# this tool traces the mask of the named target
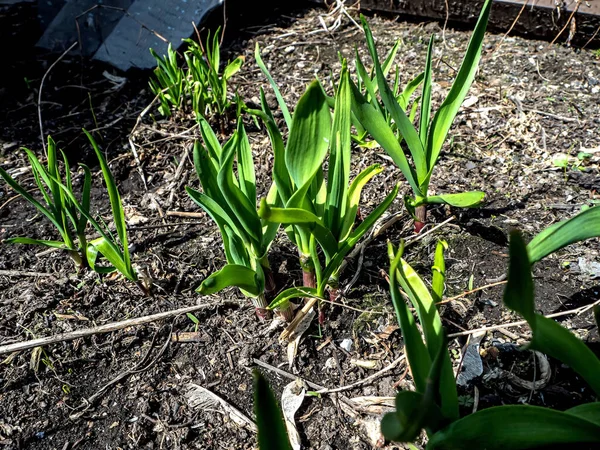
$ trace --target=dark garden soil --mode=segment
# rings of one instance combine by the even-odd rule
[[[0,363],[0,447],[9,449],[184,448],[220,449],[256,448],[256,434],[216,402],[194,407],[189,399],[190,384],[200,385],[252,418],[252,371],[258,359],[271,367],[261,367],[278,396],[290,381],[273,367],[329,389],[357,383],[394,362],[403,352],[383,271],[387,271],[386,239],[411,238],[412,226],[399,197],[390,211],[404,215],[365,248],[364,257],[350,260],[343,277],[343,307],[328,308],[328,320],[320,330],[315,321],[305,334],[291,367],[278,337],[284,325],[259,322],[249,302],[234,288],[204,299],[193,291],[203,279],[226,262],[216,227],[185,194],[184,186],[199,184],[190,161],[192,144],[199,134],[191,114],[163,120],[154,107],[139,116],[152,99],[147,88],[148,73],[118,74],[109,67],[68,56],[55,66],[44,81],[41,109],[44,132],[53,135],[72,163],[87,162],[94,170],[93,208],[108,221],[110,210],[92,150],[80,130],[91,129],[109,158],[125,204],[134,262],[154,279],[154,295],[146,298],[135,285],[118,277],[76,272],[66,255],[30,246],[0,246],[0,346],[197,304],[210,304],[194,313],[198,326],[184,314],[173,319],[2,356]],[[550,46],[546,43],[490,34],[486,38],[481,67],[467,100],[458,116],[433,177],[432,190],[439,193],[478,189],[487,192],[486,205],[474,210],[431,209],[429,228],[453,219],[408,245],[405,258],[428,279],[437,239],[447,240],[447,300],[440,310],[449,334],[509,323],[520,319],[502,307],[502,279],[507,263],[507,234],[517,227],[529,238],[545,227],[600,201],[600,61],[593,51]],[[256,103],[262,85],[274,109],[277,103],[253,59],[254,43],[259,42],[264,59],[291,106],[316,75],[329,90],[340,69],[337,51],[352,60],[355,44],[367,62],[361,31],[343,15],[338,29],[326,10],[305,10],[246,29],[228,42],[229,56],[244,54],[247,62],[232,83],[246,103]],[[568,368],[550,359],[550,375],[540,381],[539,355],[515,350],[531,337],[527,326],[505,326],[478,337],[483,372],[459,389],[465,412],[500,404],[527,403],[563,409],[594,398],[590,391]],[[295,417],[304,448],[320,449],[400,447],[380,442],[378,420],[397,390],[413,386],[403,361],[381,376],[340,393],[306,398]],[[37,101],[41,78],[57,55],[36,55],[14,60],[10,78],[0,92],[0,164],[30,188],[35,186],[21,147],[26,146],[42,156]],[[599,241],[593,240],[566,248],[535,266],[537,308],[545,315],[567,311],[600,301]],[[429,35],[436,33],[434,97],[437,105],[451,83],[470,34],[441,28],[439,24],[407,24],[379,18],[369,19],[382,53],[400,38],[399,71],[404,82],[417,75],[423,64]],[[33,208],[0,182],[0,239],[16,236],[56,239],[55,231]],[[353,173],[376,161],[386,167],[363,191],[363,213],[369,212],[402,177],[382,150],[354,149]],[[279,290],[299,283],[302,274],[294,251],[282,232],[270,250]],[[247,125],[256,160],[260,194],[266,195],[272,158],[268,138],[249,121]],[[589,310],[579,315],[566,314],[556,319],[598,350],[598,332]],[[463,333],[449,342],[457,371],[478,366],[460,354],[476,336]],[[465,291],[497,282],[495,286],[455,298]],[[196,332],[191,342],[177,342],[183,332]],[[385,397],[383,407],[363,397]],[[566,160],[565,167],[556,167],[555,160]],[[534,390],[525,384],[538,379]],[[346,285],[359,272],[353,286]]]

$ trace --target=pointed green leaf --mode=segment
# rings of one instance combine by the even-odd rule
[[[104,237],[100,237],[89,242],[88,247],[93,247],[101,254],[105,257],[112,267],[108,268],[94,268],[95,271],[107,273],[112,272],[116,269],[118,271],[131,281],[136,281],[137,277],[133,275],[123,258],[123,254],[113,242]]]
[[[292,450],[287,434],[281,411],[265,379],[258,370],[254,370],[254,409],[258,431],[258,440],[259,450]]]
[[[421,334],[412,315],[407,305],[398,288],[399,275],[401,276],[399,269],[401,263],[402,251],[394,252],[392,245],[388,242],[388,254],[391,260],[390,275],[390,290],[393,304],[399,326],[400,326],[405,347],[405,351],[417,392],[421,394],[425,392],[427,379],[431,366],[432,361],[426,346],[421,337]]]
[[[235,153],[235,145],[227,145],[223,150],[222,166],[219,171],[217,179],[219,187],[228,204],[233,214],[232,218],[238,221],[243,229],[257,246],[262,239],[262,226],[256,210],[256,196],[252,201],[247,197],[234,180],[233,171],[233,165]]]
[[[598,396],[600,396],[600,359],[579,339],[572,333],[561,326],[553,320],[535,313],[533,281],[526,247],[520,233],[514,230],[510,235],[509,254],[509,266],[508,279],[504,294],[504,302],[506,306],[520,314],[531,326],[533,338],[528,347],[552,356],[570,367],[586,381]]]
[[[448,248],[447,242],[441,240],[437,243],[434,261],[434,265],[432,268],[432,296],[435,303],[441,302],[445,288],[445,269],[444,250]]]
[[[15,237],[11,238],[8,238],[3,241],[10,244],[19,244],[38,245],[61,249],[69,249],[66,244],[62,241],[42,240],[35,239],[26,237]],[[72,251],[75,248],[71,248]]]
[[[335,97],[335,106],[332,126],[328,176],[326,187],[326,202],[324,222],[336,238],[340,239],[344,220],[346,213],[351,154],[350,150],[351,142],[350,134],[351,122],[351,92],[349,84],[349,74],[344,60],[338,88]]]
[[[250,202],[256,204],[256,182],[252,152],[242,120],[239,120],[237,129],[236,144],[237,148],[238,168],[240,189],[246,196]]]
[[[292,126],[292,118],[290,114],[284,99],[278,87],[261,58],[259,44],[257,41],[255,48],[255,57],[257,65],[266,77],[274,92],[280,108],[282,112],[287,126],[289,131],[291,132]]]
[[[298,208],[284,208],[270,207],[263,198],[259,211],[259,216],[265,220],[286,225],[293,225],[304,228],[314,235],[328,257],[328,258],[336,253],[338,242],[330,231],[325,226],[321,219],[320,219],[312,213],[306,210]]]
[[[416,310],[425,338],[425,342],[432,362],[442,350],[445,354],[440,375],[439,385],[441,402],[440,406],[445,418],[458,418],[458,400],[452,366],[445,344],[446,341],[437,307],[427,287],[423,281],[410,265],[402,259],[398,267],[398,280],[403,289],[408,295],[413,306]]]
[[[125,220],[122,202],[114,179],[102,152],[100,150],[91,134],[84,129],[84,132],[88,138],[98,158],[109,197],[114,221],[122,248],[122,255],[127,271],[121,273],[128,275],[132,272],[128,244],[128,240]],[[120,271],[119,267],[114,264],[113,265]]]
[[[399,185],[396,185],[394,188],[386,197],[360,224],[354,231],[352,231],[346,240],[342,242],[337,252],[328,263],[322,277],[324,280],[328,280],[337,273],[344,259],[362,237],[376,222],[387,209],[398,195]]]
[[[386,80],[381,68],[373,37],[371,31],[365,18],[361,14],[361,20],[367,41],[367,45],[373,61],[375,65],[377,80],[381,97],[387,111],[392,117],[402,136],[408,146],[413,159],[419,184],[426,178],[428,172],[425,151],[418,134],[413,125],[409,120],[405,112],[398,103]],[[398,155],[389,153],[394,160],[398,159]]]
[[[268,309],[275,309],[285,305],[291,300],[295,298],[309,298],[307,297],[315,298],[320,298],[319,292],[316,288],[304,287],[293,287],[285,290],[278,294],[276,298],[269,304]]]
[[[376,175],[383,171],[383,167],[377,163],[368,167],[359,174],[353,181],[348,191],[346,211],[339,237],[339,241],[345,240],[351,231],[355,221],[360,201],[360,198],[363,187]]]
[[[61,235],[64,236],[64,231],[62,227],[62,223],[58,222],[52,212],[40,203],[30,194],[15,180],[2,168],[0,166],[0,175],[10,187],[24,198],[30,203],[52,223],[57,229]]]
[[[531,241],[527,247],[530,263],[533,264],[548,255],[570,244],[591,238],[600,236],[600,206],[596,206],[586,210],[567,220],[559,222],[545,229],[541,232]]]
[[[425,70],[424,73],[423,90],[421,98],[421,111],[419,131],[419,137],[423,145],[426,145],[429,127],[429,124],[431,112],[431,103],[432,67],[432,61],[434,36],[431,36],[428,47]]]
[[[452,124],[470,88],[475,76],[481,56],[481,50],[492,2],[491,0],[486,0],[483,6],[477,23],[471,37],[462,63],[451,88],[446,98],[434,116],[429,132],[427,144],[427,156],[429,171],[433,170],[444,142]]]
[[[222,78],[225,80],[228,80],[240,70],[243,64],[244,60],[243,56],[238,56],[226,66],[223,72]]]

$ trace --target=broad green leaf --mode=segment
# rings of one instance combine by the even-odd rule
[[[287,434],[286,428],[281,411],[266,380],[258,370],[254,370],[254,409],[258,431],[258,440],[259,450],[292,450]]]
[[[429,171],[429,178],[437,160],[443,144],[455,118],[470,88],[475,76],[481,56],[481,50],[492,2],[491,0],[486,0],[483,6],[478,20],[468,45],[464,58],[451,88],[446,98],[434,116],[429,132],[427,144],[427,156]]]
[[[98,158],[109,197],[114,221],[118,236],[123,249],[122,252],[123,259],[127,270],[121,273],[130,275],[132,271],[128,245],[128,240],[125,220],[122,202],[114,179],[102,152],[100,150],[91,134],[84,129],[84,132],[88,138]],[[117,265],[113,264],[119,271],[121,270]]]
[[[541,232],[529,243],[527,247],[530,263],[533,264],[548,255],[570,244],[587,239],[600,236],[600,206],[596,206],[586,210],[567,220],[559,222],[545,229]]]
[[[287,304],[291,300],[295,298],[302,298],[307,297],[318,298],[322,297],[316,288],[304,287],[293,287],[285,290],[278,294],[276,298],[269,304],[268,309],[275,309]]]
[[[375,66],[377,81],[379,88],[381,98],[386,108],[387,112],[391,115],[403,138],[408,146],[413,159],[419,184],[422,185],[422,181],[426,178],[428,171],[425,152],[423,145],[420,140],[417,132],[404,111],[398,103],[386,80],[381,68],[373,37],[371,31],[365,18],[361,14],[361,19],[365,33],[368,48]],[[390,155],[394,160],[399,159],[398,155],[390,153]],[[387,152],[389,150],[384,148]]]
[[[205,279],[197,290],[197,292],[203,295],[213,294],[231,286],[237,287],[247,292],[253,296],[257,296],[264,292],[264,281],[262,282],[256,271],[245,266],[234,264],[228,264]]]
[[[329,229],[327,229],[322,220],[309,211],[298,208],[284,208],[270,207],[263,198],[260,205],[259,216],[263,219],[272,222],[279,223],[285,225],[294,225],[299,227],[303,227],[313,234],[327,255],[328,259],[336,253],[338,242]]]
[[[586,381],[598,396],[600,396],[600,360],[578,337],[554,321],[539,314],[535,313],[533,281],[526,247],[520,234],[516,230],[510,235],[509,254],[510,259],[509,264],[508,279],[504,294],[504,302],[507,307],[515,311],[525,318],[532,330],[533,337],[529,348],[545,353],[557,359],[570,367]]]
[[[484,199],[486,193],[479,191],[471,191],[467,192],[454,194],[444,194],[433,196],[428,196],[425,201],[425,203],[432,204],[447,204],[454,207],[466,208],[479,206]]]
[[[294,113],[292,125],[287,144],[285,155],[285,163],[291,177],[297,188],[312,180],[321,166],[329,147],[329,141],[331,130],[331,121],[330,112],[325,100],[325,96],[321,87],[315,80],[309,86],[298,102]]]
[[[342,236],[343,221],[346,215],[347,199],[350,169],[350,162],[351,156],[350,151],[351,141],[350,137],[351,119],[351,92],[349,84],[349,74],[344,60],[338,88],[335,97],[335,106],[332,126],[328,176],[326,188],[326,203],[324,222],[338,240]]]
[[[404,152],[382,113],[365,99],[355,85],[351,82],[353,90],[353,95],[352,110],[357,119],[386,152],[390,155],[409,183],[416,195],[422,195],[416,175],[408,162]]]
[[[292,117],[290,114],[284,99],[278,87],[261,58],[259,45],[257,41],[255,48],[255,57],[257,65],[266,77],[274,92],[280,108],[283,114],[286,125],[291,133],[292,127]]]
[[[339,235],[339,241],[345,240],[351,231],[355,221],[359,205],[361,193],[364,186],[376,175],[383,171],[383,167],[379,164],[375,164],[368,167],[359,174],[353,181],[348,190],[347,203],[345,216],[343,220],[342,228]]]
[[[525,405],[509,405],[489,408],[467,416],[454,422],[431,437],[427,445],[426,450],[456,450],[475,449],[498,450],[521,450],[554,446],[571,445],[565,448],[577,448],[572,445],[600,443],[600,426],[589,421],[568,413],[541,407]]]
[[[228,80],[241,69],[242,66],[244,61],[244,57],[242,56],[238,56],[226,66],[223,72],[222,78],[227,81]]]
[[[565,411],[567,413],[589,421],[599,426],[600,426],[600,402],[596,401],[597,402],[588,403],[576,406]]]

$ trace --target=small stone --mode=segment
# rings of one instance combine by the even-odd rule
[[[295,48],[294,46],[289,46],[285,48],[283,53],[287,55],[288,54],[292,54],[290,53],[294,52]]]
[[[340,347],[348,352],[350,352],[352,348],[352,340],[350,339],[345,339],[340,343]]]

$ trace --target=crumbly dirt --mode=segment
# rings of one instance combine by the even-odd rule
[[[194,313],[198,326],[186,316],[4,356],[0,366],[0,445],[6,449],[139,448],[256,449],[255,432],[239,424],[217,404],[204,409],[193,409],[186,395],[190,383],[201,385],[252,418],[252,371],[254,359],[329,389],[356,383],[403,355],[384,272],[388,270],[385,241],[411,237],[412,228],[408,214],[366,247],[362,264],[352,259],[342,279],[343,305],[328,309],[328,319],[321,328],[315,322],[304,335],[291,368],[277,336],[284,327],[258,321],[250,304],[234,289],[203,299],[193,291],[202,280],[226,262],[217,229],[205,214],[183,217],[177,213],[199,211],[182,188],[198,184],[191,162],[191,148],[199,133],[190,115],[182,114],[165,121],[152,108],[139,116],[152,99],[147,90],[147,73],[118,74],[104,66],[68,56],[56,65],[45,81],[41,108],[44,130],[57,140],[73,164],[88,163],[94,170],[93,208],[108,221],[111,211],[92,152],[79,129],[90,128],[106,152],[126,206],[133,260],[155,280],[154,295],[146,298],[135,285],[114,276],[77,273],[66,255],[28,246],[0,245],[0,345],[37,338],[198,304],[210,304]],[[600,61],[592,51],[550,46],[544,42],[488,34],[478,75],[446,143],[432,181],[433,193],[485,190],[488,199],[483,207],[470,210],[431,209],[429,229],[454,216],[453,220],[407,246],[406,259],[428,279],[437,239],[448,241],[446,299],[497,281],[506,271],[508,230],[518,227],[529,238],[548,225],[572,216],[584,206],[598,204],[600,183]],[[273,108],[277,104],[252,55],[256,43],[289,105],[293,105],[316,75],[329,90],[340,69],[337,51],[352,61],[355,44],[364,60],[368,61],[361,31],[344,16],[335,30],[335,17],[322,10],[302,10],[245,29],[228,39],[228,56],[244,55],[247,62],[231,84],[248,104],[256,103],[262,85]],[[484,373],[460,389],[464,412],[500,404],[528,402],[562,409],[594,398],[587,386],[559,362],[550,360],[551,377],[540,391],[525,390],[508,381],[506,370],[530,382],[536,375],[530,353],[513,351],[530,336],[527,326],[507,327],[486,334],[480,344]],[[339,394],[307,397],[295,417],[303,446],[316,449],[372,449],[380,438],[377,426],[382,407],[344,408],[344,400],[366,396],[389,397],[413,384],[403,362],[375,380]],[[41,78],[56,56],[37,54],[15,63],[11,86],[0,91],[0,164],[9,171],[27,167],[22,145],[42,154],[36,103]],[[398,70],[404,83],[416,76],[423,65],[429,35],[436,33],[434,109],[449,87],[471,34],[442,28],[437,23],[411,24],[373,17],[369,19],[382,54],[399,38]],[[537,310],[547,314],[567,311],[600,300],[599,274],[588,269],[599,262],[599,240],[592,240],[563,249],[535,266]],[[440,311],[449,334],[519,320],[502,306],[502,284],[446,302]],[[0,183],[0,239],[17,236],[56,238],[54,229],[29,205]],[[367,214],[402,177],[382,150],[353,149],[353,174],[376,161],[386,168],[364,191],[362,212]],[[295,250],[281,233],[270,251],[278,289],[289,287],[302,280]],[[271,156],[266,132],[246,123],[256,160],[259,195],[267,194]],[[560,322],[597,350],[598,333],[590,313],[559,316]],[[278,396],[291,380],[264,366],[262,370]],[[450,341],[456,368],[469,338],[461,336]],[[181,332],[196,332],[193,343],[167,342]],[[122,86],[102,75],[104,70],[124,78]],[[18,180],[33,189],[32,175],[25,171]],[[390,211],[403,211],[400,196]],[[131,129],[137,161],[128,142]],[[359,270],[357,281],[347,289],[347,284]],[[319,17],[331,28],[325,32]],[[404,182],[401,194],[410,193]],[[348,339],[352,347],[339,345]],[[387,448],[403,448],[378,442]]]

